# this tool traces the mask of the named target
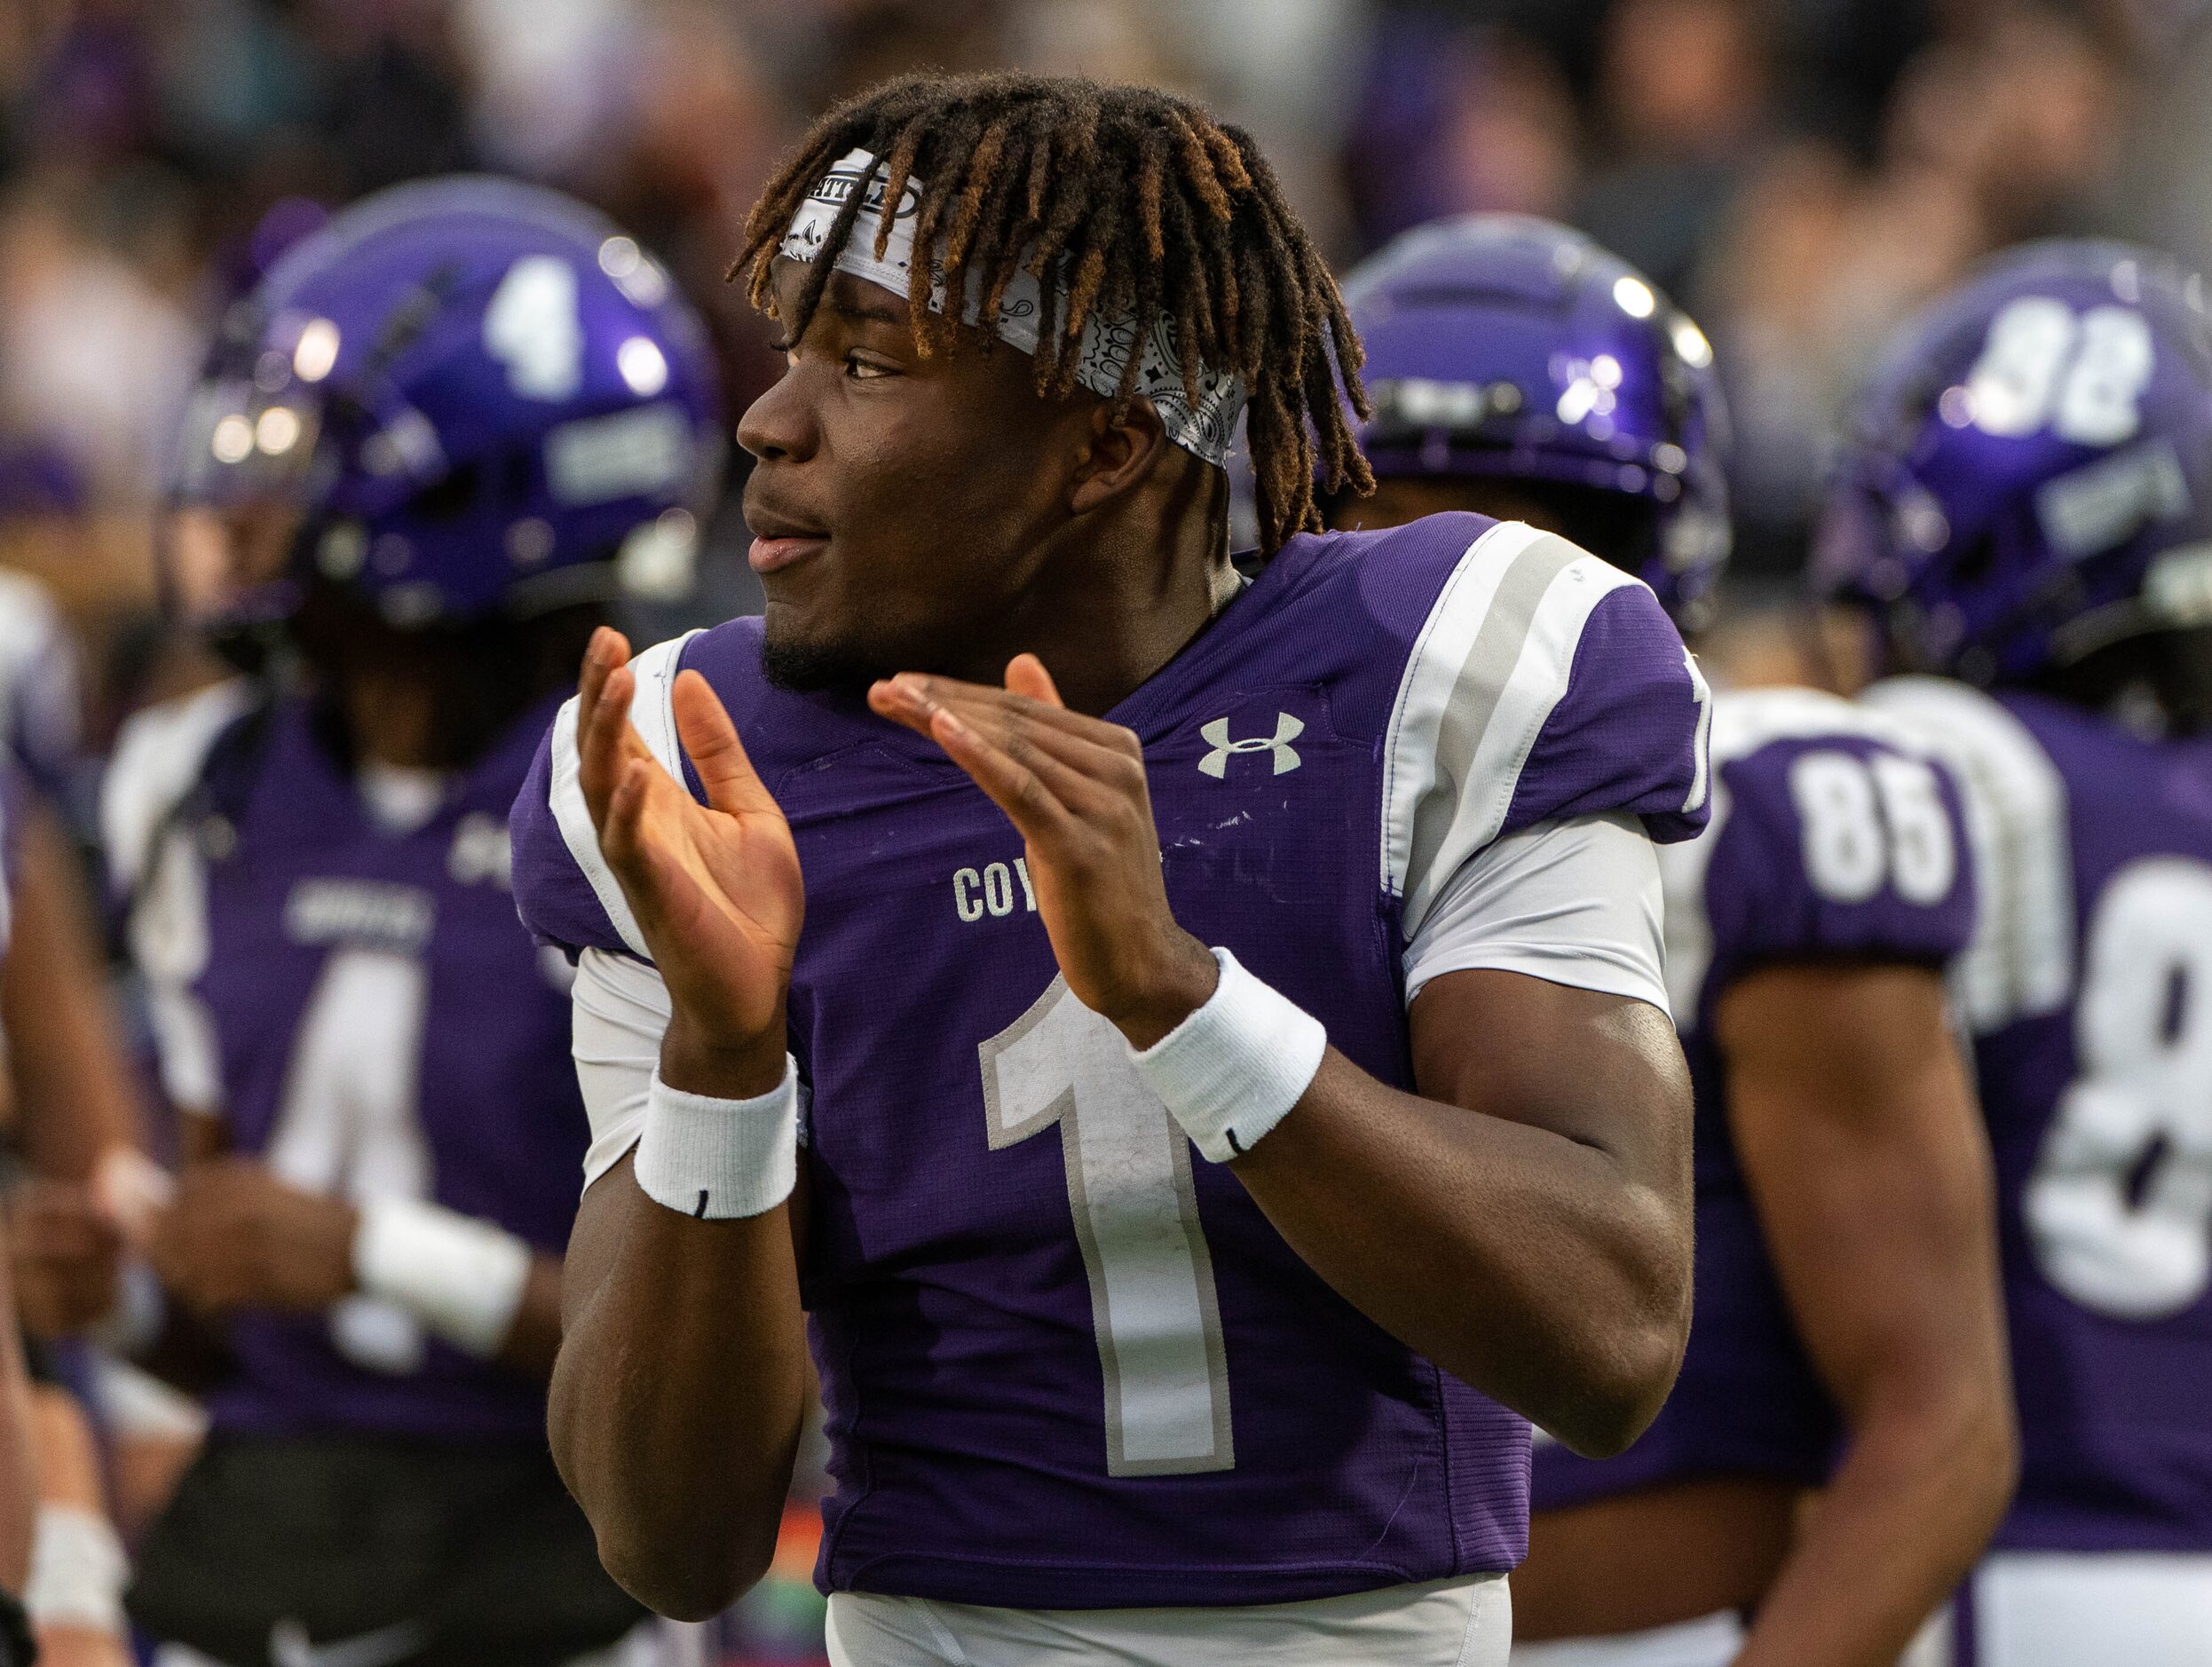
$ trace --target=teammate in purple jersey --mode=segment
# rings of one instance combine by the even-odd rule
[[[1965,783],[1985,909],[1957,982],[1993,1136],[2023,1459],[2020,1491],[1961,1606],[1962,1659],[2003,1667],[2200,1667],[2212,1651],[2212,336],[2200,280],[2150,250],[2065,241],[2014,251],[1906,328],[1858,403],[1823,527],[1819,571],[1828,593],[1864,611],[1887,672],[1868,703],[1926,725]]]
[[[1987,1191],[1988,1150],[1946,1020],[1939,968],[1967,940],[1974,899],[1952,781],[1900,727],[1809,690],[1718,691],[1710,734],[1715,807],[1705,835],[1663,853],[1669,986],[1696,1089],[1696,1308],[1682,1375],[1656,1423],[1622,1457],[1593,1462],[1549,1442],[1536,1452],[1531,1557],[1515,1579],[1519,1637],[1516,1663],[1891,1663],[1980,1549],[2006,1497],[2012,1449]],[[1362,439],[1379,483],[1374,499],[1331,502],[1337,524],[1369,527],[1452,508],[1515,516],[1559,531],[1643,576],[1687,629],[1705,619],[1728,544],[1724,417],[1703,335],[1637,273],[1576,233],[1537,219],[1486,215],[1409,232],[1347,280],[1377,410]],[[1824,1484],[1822,1503],[1800,1531],[1795,1519],[1805,1489]]]
[[[186,1162],[151,1254],[173,1298],[215,1329],[225,1357],[208,1392],[213,1434],[141,1551],[131,1614],[183,1662],[253,1665],[317,1658],[529,1667],[597,1656],[642,1620],[605,1573],[544,1445],[545,1383],[557,1343],[559,1270],[589,1130],[568,1058],[569,973],[515,921],[505,818],[557,698],[623,581],[668,567],[722,453],[714,372],[699,321],[636,244],[574,202],[508,181],[458,178],[402,187],[361,202],[288,252],[226,322],[182,433],[170,578],[178,599],[258,671],[134,719],[109,778],[106,828],[151,1000],[164,1085],[185,1118]]]
[[[1679,636],[1646,587],[1553,536],[1463,515],[1371,537],[1319,533],[1311,482],[1364,477],[1334,385],[1358,360],[1332,282],[1248,138],[1163,92],[1004,75],[894,82],[826,115],[755,209],[740,263],[786,333],[786,374],[740,424],[767,612],[639,655],[602,636],[515,812],[517,903],[538,933],[578,955],[577,1050],[595,1127],[551,1410],[556,1450],[623,1582],[667,1612],[711,1612],[763,1566],[799,1429],[809,1336],[823,1384],[835,1481],[818,1568],[838,1661],[1503,1662],[1511,1631],[1504,1576],[1523,1552],[1529,1414],[1590,1451],[1617,1450],[1664,1397],[1688,1317],[1688,1089],[1660,992],[1654,846],[1702,825],[1702,693]],[[1247,586],[1229,559],[1225,447],[1245,399],[1266,561]]]

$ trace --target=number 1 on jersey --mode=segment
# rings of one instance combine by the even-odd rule
[[[1223,1335],[1211,1260],[1197,1215],[1189,1142],[1164,1104],[1139,1079],[1111,1023],[1078,1002],[1058,976],[1020,1018],[979,1047],[989,1146],[997,1151],[1059,1126],[1072,1216],[1090,1284],[1094,1327],[1103,1375],[1109,1474],[1118,1476],[1197,1473],[1234,1467]]]

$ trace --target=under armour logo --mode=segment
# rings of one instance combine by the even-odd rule
[[[1199,761],[1199,770],[1218,779],[1225,778],[1230,754],[1268,752],[1273,754],[1273,774],[1278,776],[1299,768],[1303,761],[1290,743],[1303,732],[1304,722],[1289,713],[1278,712],[1275,734],[1270,738],[1230,739],[1228,717],[1213,720],[1201,726],[1201,737],[1210,744],[1212,750]]]

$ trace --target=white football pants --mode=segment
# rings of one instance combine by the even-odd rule
[[[1505,1667],[1511,1638],[1511,1601],[1505,1576],[1453,1578],[1324,1600],[1261,1606],[1076,1611],[1018,1610],[847,1592],[833,1594],[829,1602],[828,1640],[833,1667],[1242,1667],[1261,1661],[1272,1667],[1345,1667],[1346,1663],[1388,1663],[1393,1667]]]

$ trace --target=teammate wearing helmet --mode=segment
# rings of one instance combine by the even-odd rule
[[[1816,570],[1826,592],[1869,620],[1882,681],[1868,703],[1925,725],[1965,783],[1985,907],[1957,983],[1995,1150],[2023,1460],[2020,1490],[1961,1608],[1982,1667],[2202,1667],[2212,1646],[2212,338],[2200,280],[2146,249],[2056,241],[2011,252],[1906,328],[1857,403],[1823,525]]]
[[[1946,1020],[1939,968],[1966,938],[1973,894],[1949,780],[1894,727],[1808,690],[1720,691],[1712,715],[1715,816],[1702,839],[1662,852],[1670,991],[1697,1088],[1697,1301],[1685,1366],[1667,1409],[1625,1456],[1593,1463],[1550,1442],[1537,1450],[1530,1558],[1515,1577],[1516,1663],[1891,1663],[1971,1560],[2003,1505],[2011,1453],[1982,1132]],[[1728,544],[1721,408],[1704,336],[1641,277],[1578,233],[1539,220],[1490,215],[1410,232],[1352,274],[1347,297],[1367,348],[1376,414],[1363,438],[1379,481],[1374,499],[1333,505],[1344,525],[1465,507],[1555,528],[1639,574],[1687,628],[1704,621]],[[1802,1491],[1825,1481],[1823,1502],[1800,1532],[1794,1521]]]
[[[535,947],[513,916],[505,817],[561,688],[622,582],[667,574],[720,455],[713,372],[698,320],[635,243],[565,198],[505,182],[466,178],[400,187],[363,201],[290,250],[226,322],[183,432],[169,581],[180,605],[257,672],[137,718],[120,744],[106,802],[107,845],[131,902],[130,944],[150,985],[164,1086],[185,1116],[187,1159],[152,1256],[176,1303],[212,1324],[225,1354],[209,1395],[213,1434],[141,1552],[132,1616],[184,1659],[248,1667],[313,1658],[542,1667],[611,1645],[640,1613],[607,1577],[544,1449],[545,1380],[558,1338],[557,1280],[588,1133],[568,1055],[567,968]]]

